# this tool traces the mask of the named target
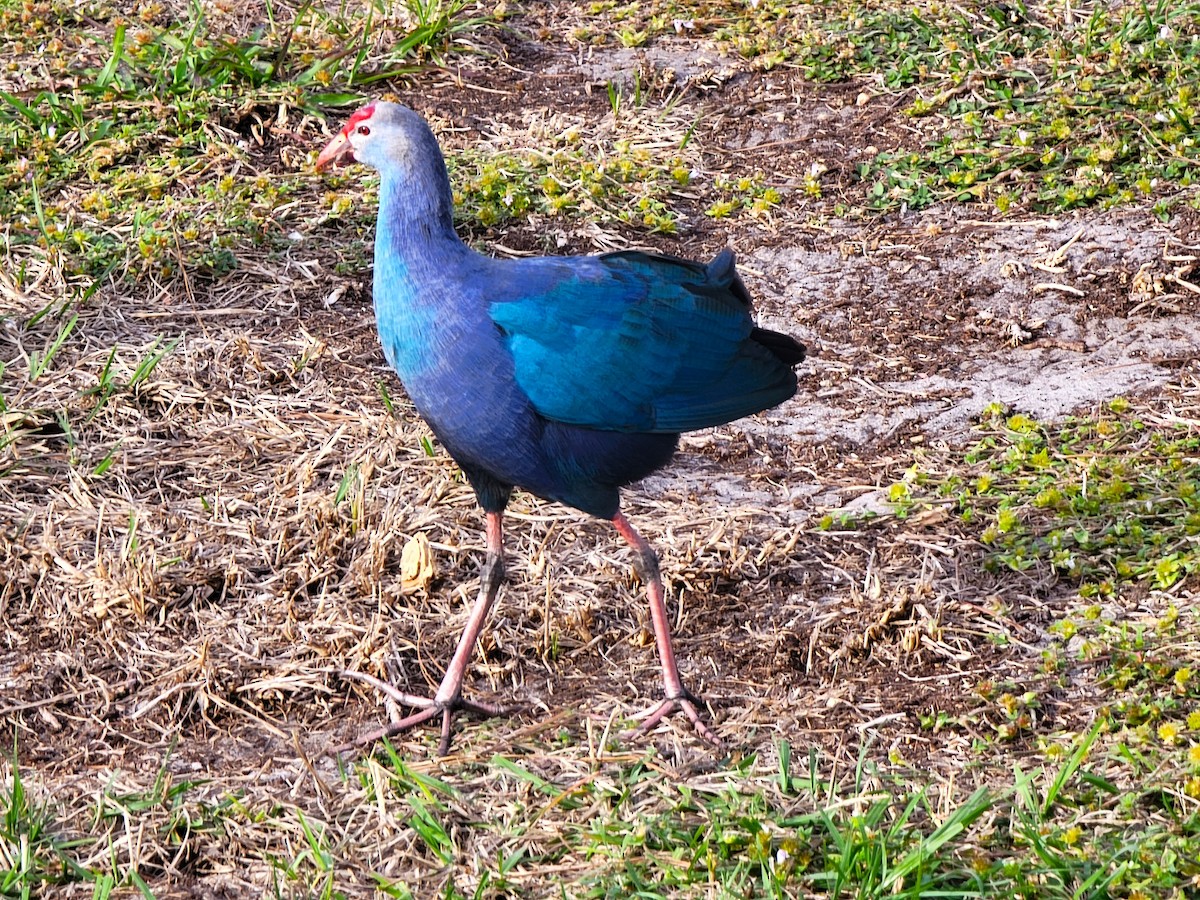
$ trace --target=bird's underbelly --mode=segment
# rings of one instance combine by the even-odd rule
[[[497,416],[494,407],[465,404],[447,417],[440,408],[423,415],[451,456],[466,470],[484,473],[503,487],[518,487],[546,499],[557,501],[602,518],[609,518],[617,512],[620,487],[637,481],[666,464],[674,453],[678,436],[671,434],[637,434],[601,431],[546,420],[525,402],[508,407],[509,413]]]
[[[523,399],[512,382],[503,382],[485,386],[472,379],[455,379],[449,388],[445,379],[428,386],[421,378],[406,384],[406,389],[416,408],[451,454],[457,461],[486,471],[498,480],[507,484],[524,486],[541,463],[540,423],[536,414]]]

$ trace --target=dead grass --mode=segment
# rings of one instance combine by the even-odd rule
[[[505,884],[534,896],[602,870],[583,840],[635,764],[649,766],[651,788],[620,815],[652,817],[667,783],[718,793],[736,776],[685,732],[666,727],[644,748],[610,744],[621,720],[651,702],[659,689],[652,643],[625,549],[609,530],[520,494],[507,521],[511,576],[472,668],[471,693],[521,701],[530,711],[511,720],[460,724],[451,758],[433,759],[431,735],[415,734],[400,743],[404,771],[445,779],[435,819],[451,838],[445,860],[413,824],[421,815],[390,763],[366,756],[348,771],[323,753],[387,716],[374,694],[337,676],[342,668],[366,671],[418,692],[438,681],[472,597],[481,542],[479,514],[453,463],[422,448],[427,433],[388,378],[376,348],[369,310],[354,291],[323,308],[335,284],[327,264],[304,262],[309,278],[265,277],[259,266],[181,295],[102,286],[80,310],[82,323],[42,378],[29,380],[27,359],[51,341],[62,318],[19,326],[71,288],[53,267],[7,298],[16,313],[8,322],[6,445],[3,452],[0,616],[6,623],[0,713],[12,730],[30,793],[52,801],[57,832],[89,842],[79,864],[111,868],[118,884],[133,870],[160,896],[320,895],[328,884],[347,896],[371,894],[374,874],[407,882],[417,893],[478,884],[490,861],[521,853]],[[718,731],[742,754],[756,754],[769,769],[777,739],[821,748],[836,780],[868,745],[885,769],[926,772],[946,809],[971,786],[1006,777],[979,756],[1040,758],[1032,736],[1077,733],[1107,699],[1081,668],[1067,685],[1039,668],[1049,626],[1071,603],[1049,576],[982,573],[982,549],[970,532],[936,511],[863,529],[819,531],[811,514],[897,481],[910,458],[894,451],[817,475],[819,503],[793,491],[811,477],[799,449],[752,442],[730,428],[690,438],[674,472],[627,496],[628,511],[662,550],[687,677],[713,704]],[[1003,716],[972,693],[982,680],[1038,693],[1037,720],[1007,747],[991,743]],[[125,383],[158,335],[187,335],[136,389],[116,391],[98,411],[89,393],[111,352],[117,384]],[[397,570],[405,544],[420,533],[430,540],[438,573],[426,590],[402,590]],[[1200,391],[1190,382],[1152,405],[1162,421],[1195,421]],[[1153,618],[1191,594],[1127,597],[1127,614]],[[375,383],[387,382],[397,413],[388,415]],[[530,781],[498,763],[515,759]]]
[[[219,160],[298,182],[267,243],[236,243],[238,267],[218,275],[173,249],[174,269],[92,282],[9,222],[0,274],[0,622],[0,718],[15,750],[0,761],[0,787],[22,781],[59,845],[40,844],[52,896],[98,896],[105,877],[118,896],[168,897],[341,896],[422,896],[634,893],[627,873],[677,858],[690,834],[749,859],[755,844],[724,820],[766,822],[769,852],[794,846],[798,818],[821,808],[861,815],[874,797],[926,793],[929,821],[942,821],[978,786],[1011,787],[1014,766],[1054,765],[1098,716],[1127,699],[1102,681],[1119,645],[1085,657],[1050,629],[1084,606],[1073,587],[1044,570],[986,572],[978,531],[935,504],[908,517],[842,523],[924,457],[954,462],[968,432],[929,438],[899,426],[859,444],[795,430],[798,402],[747,424],[686,437],[676,466],[626,494],[626,511],[662,553],[685,677],[706,699],[731,753],[719,758],[673,724],[640,743],[617,740],[624,719],[657,699],[659,679],[650,629],[624,544],[605,526],[519,493],[506,520],[510,576],[470,671],[471,694],[526,705],[513,719],[459,723],[450,758],[433,758],[434,737],[423,732],[353,761],[326,752],[391,715],[373,692],[337,674],[364,670],[418,694],[438,681],[474,596],[482,523],[469,489],[410,408],[376,348],[362,250],[369,218],[358,183],[320,181],[302,166],[321,138],[314,118],[259,119],[261,142]],[[915,281],[860,282],[862,297],[793,287],[778,270],[750,274],[775,322],[820,335],[826,350],[803,375],[815,395],[870,369],[897,378],[954,365],[969,352],[914,337],[941,312],[971,305],[961,286],[922,259],[980,253],[974,226],[948,218],[934,231],[880,219],[844,238],[841,224],[802,228],[813,213],[800,191],[811,159],[803,148],[729,150],[718,135],[742,131],[745,114],[782,90],[790,117],[810,107],[791,76],[763,82],[709,80],[664,111],[669,85],[647,106],[613,114],[599,86],[563,76],[548,86],[513,67],[498,112],[443,72],[411,85],[454,149],[479,145],[451,123],[492,121],[488,149],[523,150],[574,127],[597,152],[631,130],[652,155],[680,142],[700,109],[710,113],[684,160],[702,173],[759,169],[772,160],[793,179],[779,213],[725,229],[699,212],[716,198],[706,176],[676,200],[692,217],[680,238],[651,237],[619,224],[534,218],[482,233],[487,247],[592,251],[647,242],[698,257],[732,238],[742,252],[803,244],[825,263],[903,248]],[[1154,729],[1178,709],[1107,731],[1087,765],[1129,804],[1078,802],[1088,834],[1118,834],[1130,827],[1178,834],[1196,804]],[[1164,592],[1130,584],[1109,604],[1120,621],[1153,634],[1172,606],[1183,611],[1153,657],[1199,668],[1194,578]],[[1124,286],[1105,316],[1194,315],[1189,273],[1156,261],[1139,307]],[[1200,388],[1186,359],[1169,386],[1135,400],[1147,427],[1200,430]],[[958,851],[964,867],[1000,858],[1008,807],[991,811]],[[436,572],[424,587],[402,585],[401,556],[418,535],[429,540]],[[783,741],[811,763],[821,792],[778,787]],[[851,139],[849,106],[814,125],[830,159]],[[847,418],[869,414],[873,383],[838,398]],[[553,112],[521,110],[525,89],[564,96]],[[1036,696],[1013,717],[999,697]],[[667,820],[673,845],[644,843]],[[79,318],[41,372],[37,371],[74,314]],[[1048,814],[1047,834],[1075,822]],[[1064,664],[1047,669],[1046,651],[1057,646]],[[182,335],[143,378],[144,363]],[[477,69],[466,80],[486,87],[489,71]],[[331,194],[355,205],[333,215]],[[792,880],[792,896],[818,889]]]

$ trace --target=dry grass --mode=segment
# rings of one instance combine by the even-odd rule
[[[193,897],[406,895],[546,896],[635,893],[631,872],[713,868],[709,886],[687,882],[678,893],[768,893],[750,822],[762,826],[770,859],[826,853],[802,817],[823,809],[860,824],[876,798],[924,796],[918,826],[942,823],[976,787],[1011,788],[1014,767],[1056,766],[1098,717],[1112,722],[1087,764],[1129,802],[1079,792],[1069,814],[1047,808],[1047,836],[1081,824],[1100,849],[1072,857],[1101,867],[1126,828],[1180,835],[1197,810],[1185,767],[1167,755],[1195,737],[1160,738],[1156,728],[1196,707],[1195,693],[1161,690],[1178,704],[1138,720],[1103,676],[1128,646],[1100,640],[1095,656],[1052,629],[1088,605],[1048,568],[987,571],[978,529],[935,501],[900,520],[878,501],[915,463],[959,466],[967,432],[929,440],[899,427],[861,446],[794,429],[800,404],[685,439],[675,467],[626,493],[625,510],[662,553],[685,678],[707,701],[730,754],[717,756],[675,723],[633,742],[618,737],[625,719],[657,699],[660,681],[650,628],[624,543],[605,525],[518,493],[506,518],[509,579],[470,669],[468,693],[526,707],[511,719],[459,722],[450,758],[434,758],[434,735],[417,733],[351,761],[327,753],[395,712],[341,670],[370,672],[416,694],[437,684],[476,591],[483,525],[468,487],[408,405],[376,346],[363,255],[370,210],[357,179],[322,180],[305,167],[323,137],[317,119],[255,112],[259,142],[237,150],[242,133],[215,122],[212,155],[167,190],[176,200],[229,173],[288,185],[262,242],[231,228],[239,265],[221,274],[197,265],[184,238],[129,278],[74,275],[65,255],[37,244],[34,223],[7,224],[0,275],[0,719],[15,751],[0,760],[0,820],[20,781],[50,839],[32,842],[43,872],[66,879],[45,896],[120,896]],[[734,82],[725,103],[719,81],[665,86],[651,101],[612,112],[595,83],[543,113],[510,84],[493,109],[487,70],[422,76],[413,90],[452,149],[523,153],[576,128],[587,154],[600,157],[623,135],[658,164],[708,112],[680,159],[700,173],[787,165],[793,191],[774,215],[713,223],[700,211],[720,197],[707,175],[673,197],[689,226],[670,250],[700,257],[732,237],[742,252],[821,240],[821,266],[884,246],[908,266],[982,246],[950,216],[943,230],[883,221],[800,230],[818,199],[801,197],[808,145],[730,154],[717,136],[740,131],[760,87],[797,117],[812,105],[796,79]],[[970,304],[956,284],[877,283],[897,317],[877,328],[878,295],[848,300],[748,270],[776,325],[819,335],[829,350],[802,373],[813,396],[873,368],[893,379],[928,366],[930,310]],[[1104,605],[1126,629],[1159,636],[1146,665],[1200,666],[1194,575],[1165,591],[1127,584]],[[666,240],[609,220],[535,217],[474,235],[496,252],[589,251]],[[1200,386],[1184,360],[1175,379],[1134,404],[1149,429],[1200,432]],[[952,852],[964,871],[1001,859],[1017,803],[990,810]],[[849,104],[836,133],[820,151],[831,158],[871,131]],[[434,577],[403,584],[404,549],[424,538],[432,550]],[[1108,313],[1195,315],[1189,287],[1169,302]],[[858,376],[866,390],[844,396],[847,416],[862,416],[878,387]],[[882,517],[843,525],[840,515],[873,501]],[[820,784],[805,793],[780,774],[787,745],[795,755],[790,776]],[[68,186],[61,209],[97,229]],[[793,879],[780,895],[804,896],[829,887]],[[751,867],[749,883],[721,875],[728,860]],[[463,119],[488,125],[482,135],[453,131]],[[1012,717],[1005,698],[1036,697]],[[0,872],[16,851],[0,839]]]
[[[220,283],[172,285],[169,293],[103,285],[80,310],[80,324],[41,378],[29,378],[28,359],[51,343],[62,318],[18,326],[72,290],[52,265],[6,296],[16,314],[7,323],[6,427],[0,484],[3,648],[0,713],[12,729],[29,794],[52,801],[56,833],[89,841],[80,865],[112,869],[118,883],[134,870],[161,896],[319,895],[328,884],[349,895],[372,893],[373,874],[402,880],[422,894],[450,883],[464,890],[517,851],[540,864],[514,865],[506,883],[534,895],[598,871],[582,837],[623,790],[630,766],[648,765],[649,793],[636,792],[621,817],[653,817],[671,783],[717,796],[739,777],[684,730],[666,727],[644,746],[611,743],[621,720],[655,699],[659,684],[652,642],[625,548],[607,528],[520,494],[507,517],[510,579],[474,663],[468,690],[483,697],[516,698],[530,710],[510,720],[460,724],[451,758],[433,759],[431,735],[414,734],[401,741],[402,772],[446,779],[435,819],[452,839],[444,860],[414,826],[417,809],[388,758],[364,757],[348,772],[324,752],[387,716],[372,693],[337,676],[340,669],[366,670],[415,692],[437,683],[473,595],[482,534],[472,496],[451,462],[422,448],[428,434],[388,379],[375,345],[370,313],[355,291],[324,307],[336,283],[328,263],[279,261],[283,278],[254,265]],[[986,712],[947,733],[914,727],[923,715],[977,710],[969,688],[984,679],[1040,692],[1034,735],[1075,732],[1106,699],[1085,682],[1065,691],[1037,668],[1048,626],[1069,602],[1045,577],[982,574],[976,540],[937,509],[867,530],[813,529],[814,499],[793,499],[810,476],[798,449],[760,444],[730,428],[690,438],[674,471],[629,494],[626,508],[663,552],[687,678],[714,703],[718,731],[742,754],[757,754],[769,772],[778,738],[823,749],[835,782],[872,743],[897,771],[926,770],[941,808],[1003,771],[960,776],[1002,715]],[[819,480],[821,503],[841,502],[896,480],[909,460],[884,454]],[[160,334],[186,337],[136,388],[116,390],[100,409],[90,392],[111,352],[116,384],[126,383]],[[429,538],[438,573],[427,589],[403,589],[398,576],[403,547],[418,534]],[[1191,384],[1154,405],[1162,421],[1194,420],[1200,392]],[[1129,615],[1156,618],[1177,595],[1144,595]],[[305,826],[318,829],[328,862],[312,851]],[[379,380],[397,397],[394,417],[379,398]],[[1003,755],[1032,753],[1024,740]]]

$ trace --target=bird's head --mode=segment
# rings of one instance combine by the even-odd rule
[[[315,166],[319,171],[331,166],[356,161],[381,169],[397,165],[408,167],[431,142],[436,148],[436,142],[424,121],[413,111],[402,105],[386,101],[374,101],[355,111],[343,127],[320,153]]]
[[[319,171],[336,164],[356,161],[373,167],[381,172],[380,219],[383,234],[413,224],[449,235],[453,235],[453,198],[444,159],[435,137],[421,116],[403,105],[381,100],[366,105],[355,112],[319,155],[315,166]]]

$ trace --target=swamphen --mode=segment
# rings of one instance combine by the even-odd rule
[[[619,489],[663,467],[675,452],[680,432],[719,425],[779,404],[794,395],[798,382],[792,368],[804,358],[805,348],[791,337],[754,326],[748,294],[727,248],[707,264],[640,252],[498,260],[467,248],[454,231],[452,193],[443,157],[434,135],[420,116],[400,104],[378,101],[360,108],[319,155],[317,169],[349,159],[375,167],[381,174],[373,291],[379,337],[387,360],[399,375],[413,403],[466,476],[486,514],[486,554],[480,592],[446,673],[433,698],[409,696],[370,676],[350,672],[419,711],[355,741],[360,746],[442,716],[440,755],[448,752],[452,715],[459,709],[495,715],[499,710],[461,697],[465,669],[504,574],[501,516],[515,486],[611,521],[635,551],[635,566],[646,587],[665,688],[665,699],[644,714],[643,731],[681,709],[703,739],[721,745],[699,714],[697,698],[685,688],[675,661],[657,556],[619,509]]]

